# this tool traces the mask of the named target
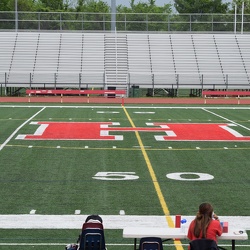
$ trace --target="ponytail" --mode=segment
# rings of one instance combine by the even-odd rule
[[[194,234],[196,238],[206,238],[207,230],[208,227],[212,219],[212,214],[213,210],[212,206],[208,203],[202,203],[199,208],[199,211],[196,216],[195,221],[194,230]]]

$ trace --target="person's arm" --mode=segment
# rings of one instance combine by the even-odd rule
[[[219,224],[221,223],[219,223],[217,231],[217,235],[220,236],[222,235],[223,231],[222,226]]]
[[[216,225],[217,235],[220,236],[221,236],[222,232],[223,234],[223,229],[220,223],[219,217],[215,214],[214,213],[213,217],[216,222],[217,222]]]

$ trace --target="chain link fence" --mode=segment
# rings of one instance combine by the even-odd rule
[[[242,22],[242,15],[226,14],[192,14],[142,13],[116,13],[116,31],[119,32],[230,32],[250,32],[250,15],[245,14]],[[107,32],[111,31],[111,25],[112,21],[111,17],[112,13],[98,13],[64,12],[10,12],[0,12],[0,30],[15,30],[20,31],[24,30],[41,31],[80,31]]]

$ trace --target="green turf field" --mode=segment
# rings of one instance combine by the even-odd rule
[[[0,215],[21,215],[33,212],[39,215],[73,215],[77,209],[83,215],[95,214],[106,215],[118,215],[122,209],[126,215],[151,216],[157,215],[162,216],[170,214],[195,215],[199,204],[205,201],[212,202],[217,214],[223,216],[250,216],[249,200],[250,182],[250,106],[193,106],[175,105],[171,106],[155,105],[130,105],[123,107],[119,105],[92,106],[82,105],[53,106],[5,104],[0,106],[0,158],[1,184],[0,195],[2,200]],[[0,249],[16,249],[21,250],[40,249],[64,249],[65,244],[74,242],[80,230],[74,229],[5,229],[0,221]],[[122,249],[126,250],[133,249],[133,240],[123,239],[121,229],[107,229],[105,233],[108,250]],[[250,249],[250,240],[236,243],[241,245],[240,249]],[[183,241],[183,249],[187,248],[188,241]],[[167,249],[176,249],[171,244]]]

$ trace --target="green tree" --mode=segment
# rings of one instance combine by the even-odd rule
[[[162,7],[156,6],[155,4],[155,0],[148,0],[148,2],[140,2],[137,4],[134,3],[134,0],[131,0],[129,8],[120,4],[117,8],[118,17],[117,20],[119,21],[117,25],[117,30],[140,31],[167,31],[168,24],[167,26],[168,15],[172,12],[170,4],[166,4]]]
[[[35,11],[36,9],[36,4],[38,3],[33,0],[18,0],[17,3],[17,7],[18,11]],[[15,0],[1,0],[0,5],[0,10],[5,11],[15,11]]]
[[[77,16],[78,19],[81,18],[83,22],[82,23],[82,29],[87,30],[99,30],[101,31],[107,29],[106,25],[106,21],[108,21],[111,19],[108,17],[106,17],[105,13],[110,13],[110,9],[109,5],[105,2],[100,0],[99,1],[91,0],[78,0],[78,4],[76,7],[76,11],[81,13],[81,15]],[[109,21],[108,24],[110,24]]]
[[[76,8],[77,11],[84,12],[93,12],[102,13],[106,13],[110,11],[110,9],[109,5],[105,2],[100,0],[101,1],[91,0],[86,1],[82,0],[79,0],[78,5]]]
[[[64,1],[62,0],[38,0],[42,3],[44,10],[51,11],[60,11],[64,10]]]
[[[200,13],[198,14],[205,13],[226,13],[228,10],[229,3],[222,3],[222,0],[173,0],[175,1],[174,5],[176,9],[179,13]]]
[[[0,3],[0,11],[10,11],[9,6],[10,8],[9,4],[9,0],[1,0]]]
[[[242,5],[243,7],[242,3],[244,2],[244,13],[249,14],[250,14],[250,0],[234,0],[232,1],[233,11],[235,10],[235,5],[237,5],[237,13],[241,13],[242,11]]]
[[[228,17],[223,16],[228,12],[229,7],[229,3],[223,3],[222,0],[176,0],[174,5],[177,11],[180,15],[176,15],[172,21],[176,23],[172,27],[171,31],[205,31],[209,32],[218,31],[225,31],[225,25],[227,22]],[[212,14],[214,15],[207,15]]]
[[[236,27],[237,31],[241,31],[243,27],[243,29],[244,32],[249,32],[250,30],[249,24],[250,22],[250,0],[233,0],[232,5],[231,14],[234,14],[235,12],[235,6],[237,11],[236,20],[237,25]],[[243,4],[241,3],[244,3],[244,11],[243,26],[242,25],[242,10]]]
[[[37,22],[32,20],[37,20],[37,15],[33,12],[37,10],[37,6],[39,3],[33,0],[18,0],[17,2],[18,18],[18,29],[28,29],[37,28]],[[7,12],[1,13],[1,19],[11,20],[12,21],[1,22],[0,24],[0,28],[3,29],[15,29],[16,26],[14,21],[16,17],[14,12],[16,7],[16,4],[15,6],[16,1],[14,0],[1,0],[0,6],[0,10],[2,11],[6,11]]]

